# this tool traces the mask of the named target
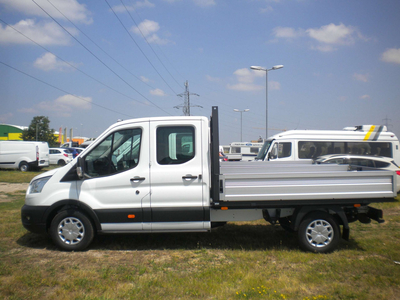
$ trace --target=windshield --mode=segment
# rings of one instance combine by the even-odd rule
[[[274,140],[268,140],[264,142],[264,144],[258,153],[258,154],[255,159],[256,161],[260,160],[264,160],[265,157],[268,152],[269,149],[273,141]]]

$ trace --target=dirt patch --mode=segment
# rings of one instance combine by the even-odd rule
[[[13,193],[19,191],[26,191],[29,185],[29,183],[10,183],[0,182],[0,202],[7,202],[11,201],[7,194]]]

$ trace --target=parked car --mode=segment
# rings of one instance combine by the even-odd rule
[[[78,148],[72,147],[61,147],[64,149],[68,149],[72,154],[73,158],[77,157],[79,154],[80,152],[76,149]]]
[[[77,147],[74,149],[78,152],[78,156],[83,150],[86,150],[84,148]]]
[[[349,164],[359,166],[369,167],[395,171],[397,175],[397,192],[400,192],[400,169],[398,165],[394,162],[393,158],[377,156],[358,155],[344,154],[336,154],[334,155],[326,155],[318,157],[312,162],[315,164],[327,163],[332,164]]]
[[[60,166],[66,165],[68,163],[73,160],[73,155],[70,150],[69,150],[66,148],[50,148],[49,151],[49,160],[50,164],[56,164]]]

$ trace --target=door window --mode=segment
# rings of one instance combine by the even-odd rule
[[[140,129],[131,129],[129,130],[123,130],[113,133],[106,138],[89,153],[85,158],[85,166],[87,174],[92,177],[106,176],[125,171],[134,168],[138,164],[140,155],[140,146],[142,130]]]
[[[291,143],[289,142],[284,142],[280,143],[275,143],[272,149],[271,150],[270,159],[274,159],[290,157],[291,155]]]
[[[173,164],[182,164],[187,162],[194,158],[195,154],[194,133],[194,128],[190,126],[179,126],[175,127],[159,127],[157,130],[157,160],[158,164],[162,165]]]

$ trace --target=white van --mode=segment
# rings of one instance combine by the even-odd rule
[[[397,165],[400,163],[399,141],[395,134],[391,132],[387,132],[386,126],[362,125],[363,126],[347,127],[342,130],[292,130],[280,133],[268,138],[256,158],[256,160],[260,160],[271,161],[276,160],[285,161],[308,160],[317,158],[319,156],[331,154],[348,154],[381,156],[393,158]]]
[[[38,169],[49,166],[49,148],[47,142],[16,141],[0,141],[0,168],[9,169],[19,169],[24,172],[33,169]]]
[[[260,150],[263,146],[263,142],[234,142],[229,145],[225,146],[226,145],[222,146],[224,154],[228,157],[228,160],[233,161],[241,160],[248,161],[254,160],[257,156]]]

